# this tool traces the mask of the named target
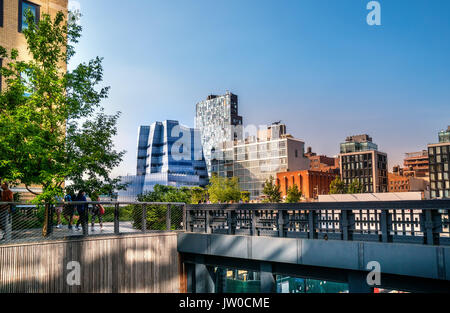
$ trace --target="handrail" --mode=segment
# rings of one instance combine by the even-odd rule
[[[186,232],[193,232],[211,234],[217,234],[261,236],[334,240],[367,241],[381,242],[385,243],[396,242],[435,245],[450,245],[450,198],[440,200],[412,201],[329,202],[300,203],[222,204],[209,204],[187,205],[185,209]]]
[[[186,210],[206,210],[210,211],[219,210],[264,210],[268,209],[281,210],[329,210],[333,209],[344,210],[369,209],[435,209],[450,208],[450,199],[439,199],[437,200],[419,200],[397,201],[372,201],[362,202],[358,201],[346,202],[312,202],[290,203],[247,203],[219,204],[190,204],[186,205]]]

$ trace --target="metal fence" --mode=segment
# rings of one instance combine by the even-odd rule
[[[396,242],[435,245],[450,245],[450,225],[449,220],[450,200],[433,200],[427,201],[360,202],[312,203],[280,204],[229,204],[207,205],[186,205],[186,231],[213,234],[244,235],[333,240],[371,241],[376,242]]]
[[[184,230],[185,226],[183,222],[185,203],[104,202],[75,202],[61,203],[54,205],[35,205],[20,203],[0,203],[0,245],[21,242],[64,239],[71,237],[97,236],[166,231],[177,231]],[[105,214],[100,214],[103,208]]]

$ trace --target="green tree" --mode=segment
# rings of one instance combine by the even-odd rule
[[[286,199],[286,203],[296,203],[300,202],[302,196],[302,192],[299,190],[298,186],[294,184],[294,185],[288,188],[287,193]]]
[[[330,194],[343,194],[347,193],[345,184],[341,179],[340,177],[337,177],[331,182],[330,187]]]
[[[229,178],[221,177],[216,175],[212,175],[209,185],[207,187],[208,196],[211,203],[226,203],[231,201],[234,202],[238,202],[241,198],[241,192],[238,179],[237,177]]]
[[[275,180],[273,176],[269,176],[271,177],[265,181],[263,189],[263,194],[267,196],[267,199],[264,200],[264,202],[273,203],[280,203],[281,201],[281,194],[280,187],[279,185],[275,183]]]
[[[248,203],[250,200],[250,192],[248,191],[241,191],[241,199],[244,203]]]
[[[198,204],[202,202],[206,201],[207,192],[204,188],[200,187],[193,187],[191,190],[191,204]]]
[[[23,30],[30,56],[30,61],[19,61],[17,50],[8,51],[0,46],[0,58],[7,60],[0,70],[6,84],[0,94],[0,176],[12,181],[24,184],[29,191],[34,193],[28,186],[41,185],[44,193],[36,194],[36,202],[53,202],[56,195],[62,196],[65,183],[73,184],[75,189],[83,189],[89,193],[104,193],[111,194],[113,190],[123,188],[118,179],[110,178],[112,169],[121,163],[124,152],[114,151],[112,140],[117,131],[116,124],[119,113],[108,117],[100,107],[100,102],[108,96],[109,87],[98,87],[103,78],[102,60],[98,57],[86,63],[79,64],[71,71],[64,70],[75,51],[74,47],[81,35],[81,27],[75,23],[68,23],[63,12],[58,12],[53,20],[48,14],[43,14],[37,25],[32,13],[28,10],[27,17],[28,27]]]
[[[359,181],[359,180],[354,179],[351,184],[348,186],[347,191],[348,194],[354,194],[363,193],[364,189],[364,187]]]
[[[168,202],[191,203],[191,199],[192,193],[191,189],[186,187],[182,188],[178,188],[171,186],[159,185],[155,185],[153,191],[138,196],[138,202]],[[147,207],[146,224],[148,229],[155,230],[166,230],[166,223],[167,205],[152,205]],[[134,205],[132,210],[133,226],[138,229],[142,229],[142,206],[138,205]],[[171,213],[172,229],[177,229],[182,220],[182,210],[178,207],[172,206]]]

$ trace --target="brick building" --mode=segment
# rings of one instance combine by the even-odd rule
[[[329,194],[331,182],[339,175],[337,174],[318,171],[304,170],[302,171],[283,172],[277,174],[277,185],[281,186],[280,190],[282,194],[282,197],[286,197],[288,188],[295,184],[299,188],[303,195],[306,200],[310,200],[317,199],[319,195],[324,195]]]
[[[428,191],[429,187],[428,188],[429,184],[426,180],[409,176],[400,175],[396,173],[388,173],[389,192],[421,192],[425,195]]]
[[[339,159],[339,158],[330,157],[323,155],[317,155],[316,153],[312,152],[312,148],[308,146],[307,153],[305,153],[305,155],[310,161],[310,170],[315,171],[317,171],[340,174]]]

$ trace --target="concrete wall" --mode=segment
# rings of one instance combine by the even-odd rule
[[[271,262],[309,266],[356,271],[368,271],[366,267],[369,262],[376,261],[380,263],[382,273],[430,279],[434,279],[450,281],[450,247],[392,243],[380,243],[349,241],[333,241],[262,237],[196,234],[190,233],[178,234],[178,252],[186,253]]]
[[[11,292],[18,293],[67,293],[116,292],[147,293],[152,292],[175,293],[180,291],[179,260],[177,250],[177,239],[174,233],[162,234],[141,234],[121,236],[91,237],[84,239],[21,244],[0,246],[0,293]],[[67,281],[68,274],[72,271],[67,269],[67,264],[72,261],[77,261],[80,265],[80,286],[68,286]]]

